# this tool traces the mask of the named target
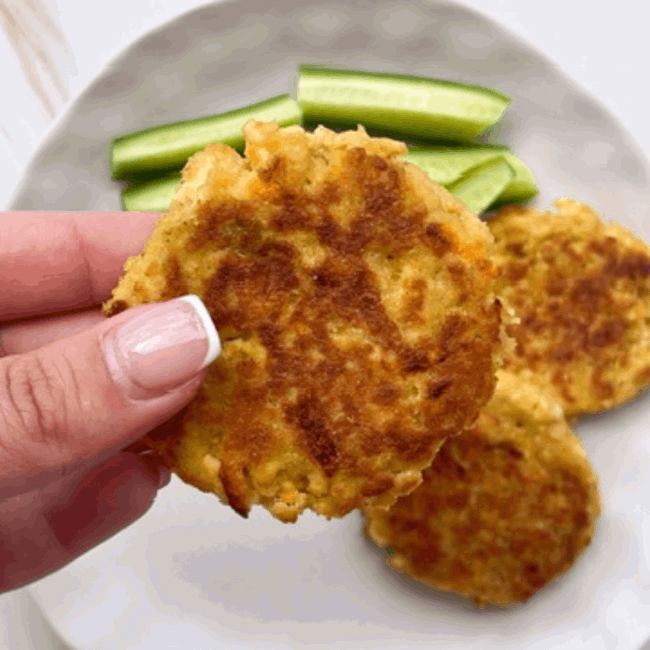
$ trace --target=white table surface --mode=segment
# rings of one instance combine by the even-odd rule
[[[0,103],[0,189],[0,209],[6,209],[28,162],[70,99],[78,95],[97,74],[111,64],[111,60],[127,45],[148,31],[195,7],[206,4],[198,0],[114,0],[104,3],[78,0],[0,0],[0,7],[21,11],[26,18],[25,33],[17,42],[24,44],[27,38],[41,39],[51,63],[59,70],[66,97],[58,96],[53,84],[44,76],[43,86],[53,107],[50,115],[28,81],[25,70],[8,35],[0,29],[0,64],[3,99]],[[547,0],[543,2],[523,2],[519,0],[465,0],[465,4],[497,20],[505,27],[525,38],[604,104],[623,123],[650,157],[649,89],[646,83],[650,49],[647,27],[650,17],[650,4],[639,0],[619,0],[614,3],[586,2],[582,0]],[[48,629],[37,609],[24,592],[20,590],[0,597],[0,648],[27,650],[62,650],[66,648]],[[41,17],[49,15],[55,29],[64,36],[62,45],[34,20],[29,5],[41,9]]]

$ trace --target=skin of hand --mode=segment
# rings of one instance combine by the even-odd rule
[[[59,568],[142,516],[150,508],[158,489],[169,482],[169,471],[161,466],[155,454],[136,443],[145,434],[179,411],[194,395],[215,355],[215,331],[198,298],[139,306],[107,320],[98,309],[119,279],[126,258],[141,251],[159,215],[146,213],[90,213],[0,212],[0,568],[0,592],[20,587]]]

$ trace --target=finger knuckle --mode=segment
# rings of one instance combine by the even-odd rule
[[[61,374],[55,365],[49,363],[38,355],[23,355],[6,359],[4,366],[4,382],[1,390],[5,393],[3,401],[3,409],[8,430],[18,442],[29,442],[37,445],[64,444],[67,438],[68,422],[67,396],[65,388],[66,382],[61,380]]]

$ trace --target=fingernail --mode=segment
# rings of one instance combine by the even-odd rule
[[[145,399],[161,395],[187,382],[219,356],[221,349],[219,337],[208,311],[199,296],[189,295],[184,297],[153,305],[107,334],[104,340],[104,356],[116,385],[132,399]]]
[[[159,469],[158,490],[162,488],[169,484],[171,480],[171,471],[164,466],[160,466]]]

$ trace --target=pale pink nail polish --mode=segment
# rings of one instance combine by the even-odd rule
[[[197,296],[186,296],[181,298],[153,305],[110,332],[104,339],[105,358],[116,385],[132,399],[145,399],[161,395],[187,382],[220,354],[220,344],[218,334],[206,308]]]

